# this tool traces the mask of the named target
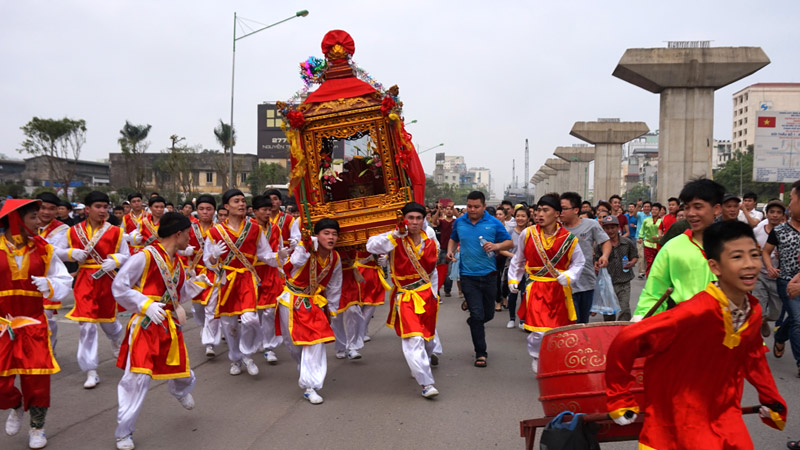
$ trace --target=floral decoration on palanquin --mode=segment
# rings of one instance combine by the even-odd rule
[[[311,56],[305,61],[300,63],[300,75],[306,87],[309,87],[313,84],[321,84],[324,80],[324,75],[328,67],[327,60],[320,58]]]
[[[334,171],[332,166],[333,162],[329,154],[325,153],[320,155],[320,168],[318,178],[325,187],[328,187],[332,185],[341,180],[338,173]]]
[[[300,129],[305,122],[305,118],[302,112],[295,110],[290,110],[285,115],[288,120],[290,127],[296,129]]]

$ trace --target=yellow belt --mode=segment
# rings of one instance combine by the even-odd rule
[[[222,266],[222,270],[223,269],[229,272],[226,277],[228,283],[233,283],[235,279],[238,274],[246,273],[250,272],[246,267],[238,268],[230,266]],[[219,305],[225,305],[226,302],[231,293],[231,289],[227,289]]]
[[[573,300],[571,286],[570,288],[571,281],[567,275],[568,282],[566,286],[562,286],[565,296],[565,305],[567,309],[569,318],[572,322],[573,321],[577,320],[577,317]],[[529,280],[533,281],[548,282],[554,282],[558,283],[557,278],[549,277],[534,276],[529,269],[528,271],[527,269]],[[532,288],[532,283],[528,283],[528,289]]]
[[[321,308],[323,308],[328,304],[327,298],[319,293],[323,290],[318,289],[316,293],[312,294],[298,293],[291,290],[286,286],[284,286],[284,292],[288,292],[292,296],[310,299],[311,302]],[[284,301],[279,302],[285,306],[290,307],[294,306]],[[333,311],[331,311],[331,315],[335,315]]]
[[[383,270],[378,266],[372,266],[363,264],[359,262],[355,262],[355,266],[360,267],[376,270],[378,274],[380,281],[383,286],[385,290],[390,290],[392,289],[386,280],[384,276]]]
[[[425,309],[426,301],[418,294],[426,289],[430,289],[431,285],[430,282],[418,287],[412,290],[405,289],[398,287],[397,291],[403,294],[399,297],[401,302],[409,302],[413,300],[414,306],[414,312],[417,314],[421,314],[425,313]]]

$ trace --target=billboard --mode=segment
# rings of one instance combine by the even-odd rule
[[[280,128],[282,120],[277,111],[274,103],[265,103],[257,105],[258,117],[258,123],[257,128],[258,132],[257,149],[257,154],[259,159],[289,159],[290,147],[284,133]]]
[[[800,111],[789,112],[768,110],[757,112],[754,142],[753,180],[761,182],[787,182],[792,183],[800,179]]]

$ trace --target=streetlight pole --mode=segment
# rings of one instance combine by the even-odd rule
[[[441,143],[434,146],[424,150],[420,151],[418,151],[418,154],[421,154],[431,150],[435,149],[439,147],[444,146],[444,143]]]
[[[235,77],[235,67],[236,41],[240,40],[251,35],[283,23],[297,17],[305,17],[310,13],[306,10],[302,10],[295,13],[295,15],[245,34],[237,38],[236,34],[237,16],[236,11],[234,14],[233,41],[232,71],[231,94],[230,127],[229,142],[230,155],[229,164],[229,186],[232,188],[235,182],[234,175],[234,138],[234,99]]]

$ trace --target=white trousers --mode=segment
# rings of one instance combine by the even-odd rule
[[[91,370],[96,370],[98,366],[98,338],[97,325],[99,324],[106,336],[112,341],[112,345],[116,348],[119,347],[124,329],[120,323],[116,320],[113,322],[101,322],[97,324],[90,322],[80,322],[80,330],[77,355],[78,362],[80,369],[84,372]]]
[[[539,356],[541,344],[544,334],[545,333],[533,331],[528,334],[527,341],[527,346],[528,352],[533,359],[532,364],[532,369],[534,373],[538,373],[538,368]]]
[[[431,369],[430,362],[430,356],[433,352],[435,345],[434,340],[427,341],[423,338],[418,336],[406,338],[401,339],[403,353],[411,372],[418,384],[422,386],[434,384],[434,380]]]
[[[246,312],[236,316],[220,316],[222,330],[225,335],[228,346],[228,357],[231,362],[241,361],[244,357],[249,358],[257,352],[262,340],[259,320],[256,312]]]
[[[205,306],[194,302],[195,319],[199,325],[203,326],[201,337],[201,342],[203,346],[211,345],[218,346],[221,340],[221,335],[220,318],[214,318],[218,296],[218,287],[213,289],[209,297],[209,300]]]
[[[292,341],[290,334],[288,325],[289,313],[288,307],[282,305],[278,305],[282,333],[284,337],[283,342],[298,365],[299,377],[298,384],[300,388],[305,389],[312,388],[316,390],[322,389],[327,370],[327,356],[324,342],[311,345],[295,345]]]
[[[361,334],[362,340],[368,333],[368,327],[371,320],[378,305],[364,305],[361,306],[363,321],[361,325]]]
[[[283,336],[276,336],[276,323],[275,318],[276,312],[276,308],[258,309],[258,313],[260,320],[260,325],[263,348],[268,351],[274,351],[283,341]]]
[[[431,353],[441,356],[443,352],[443,348],[438,333],[438,329],[436,329],[433,341],[434,342],[434,346]]]
[[[129,365],[118,385],[118,402],[117,427],[115,433],[115,438],[123,438],[135,432],[135,424],[142,407],[151,379],[150,375],[130,372]],[[173,379],[168,379],[168,392],[179,399],[191,393],[194,387],[196,379],[193,370],[188,377]]]
[[[47,318],[48,322],[49,329],[51,334],[50,339],[51,347],[55,356],[55,350],[57,342],[58,328],[58,323],[56,319],[54,314],[54,310],[45,309],[45,314]]]
[[[364,345],[362,331],[362,326],[364,319],[360,305],[352,305],[343,312],[332,319],[331,326],[334,332],[336,338],[335,343],[335,352],[341,352],[362,349]]]

